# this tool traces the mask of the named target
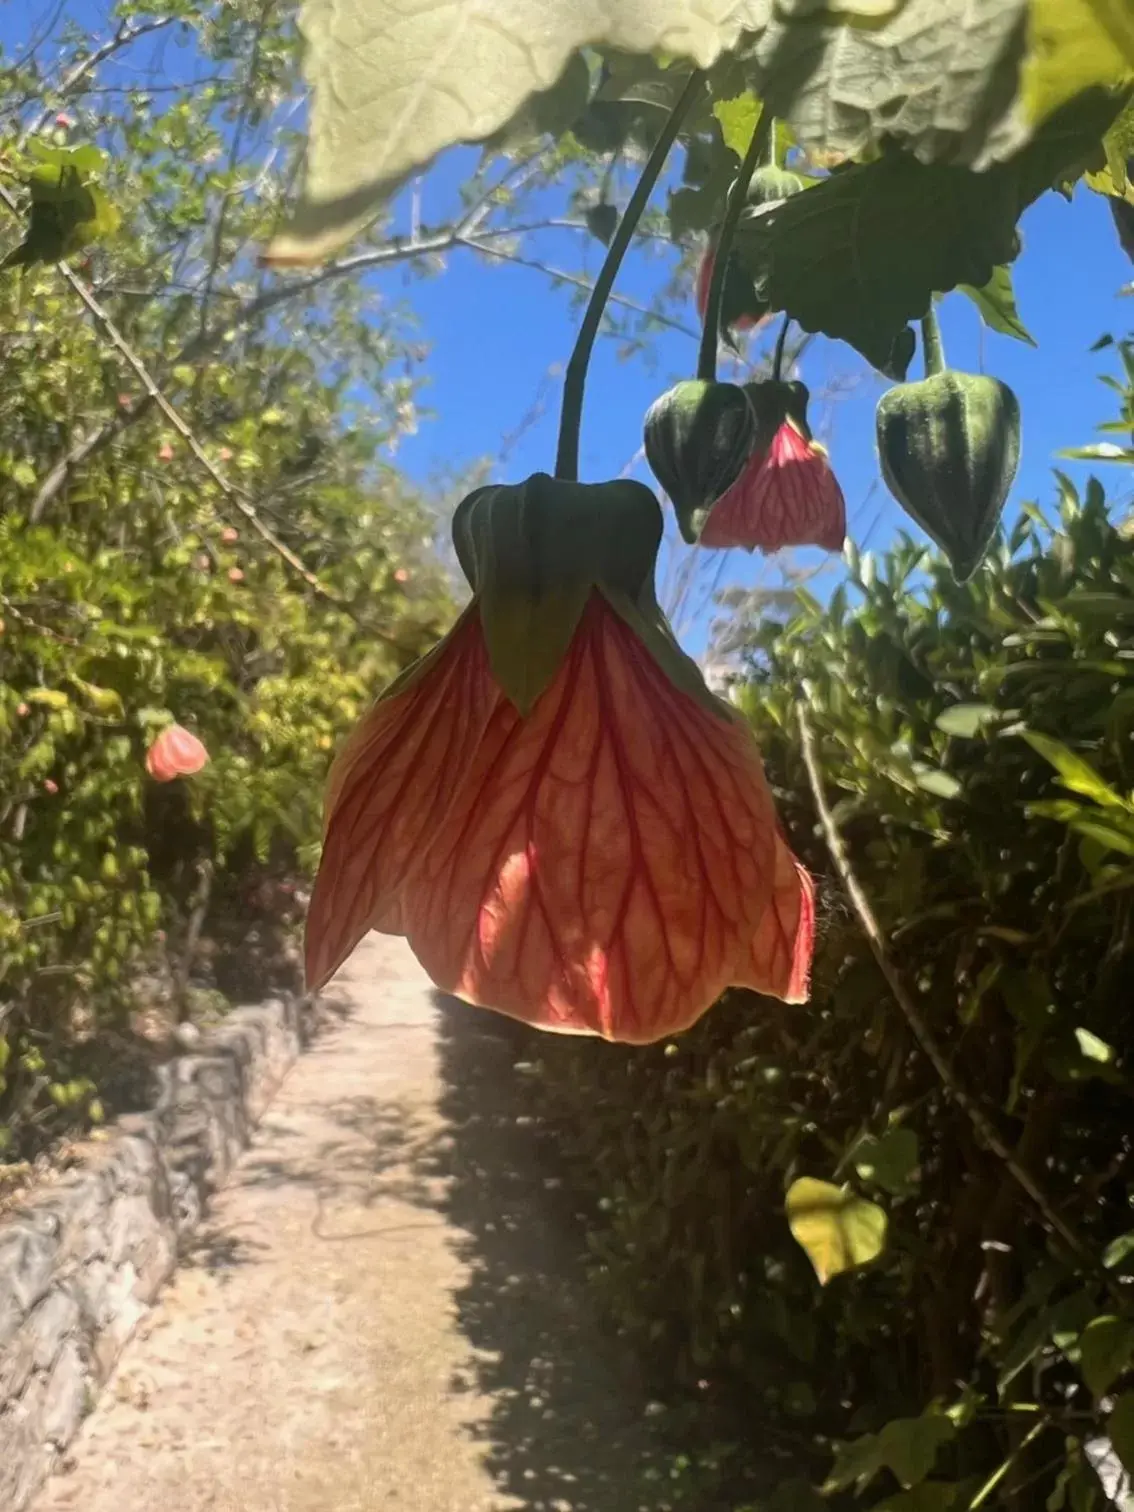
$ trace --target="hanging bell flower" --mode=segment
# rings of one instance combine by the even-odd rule
[[[898,503],[946,554],[957,582],[964,583],[975,573],[991,542],[1018,467],[1020,450],[1020,407],[1012,390],[995,378],[946,369],[935,318],[932,314],[922,323],[927,375],[922,381],[896,385],[884,394],[876,410],[877,445],[883,478]]]
[[[683,537],[691,544],[697,540],[706,509],[725,492],[739,475],[757,439],[756,415],[749,397],[741,385],[692,379],[680,382],[656,400],[647,413],[644,425],[645,456],[658,482],[673,503]]]
[[[813,441],[807,419],[808,390],[802,383],[772,381],[745,386],[757,418],[757,441],[741,474],[709,509],[699,536],[701,545],[719,549],[738,547],[770,554],[790,546],[814,545],[829,551],[841,551],[846,533],[845,498],[829,463],[825,449]]]
[[[170,782],[182,776],[195,775],[209,762],[208,752],[201,740],[178,723],[167,727],[154,739],[148,750],[145,763],[148,774],[158,782]]]
[[[370,928],[403,935],[432,978],[444,990],[547,1030],[646,1044],[689,1027],[731,983],[791,1001],[805,998],[814,931],[813,886],[783,840],[752,734],[739,715],[709,692],[697,668],[680,650],[654,599],[653,579],[662,519],[654,494],[634,481],[582,486],[538,474],[520,485],[481,488],[461,503],[454,521],[454,543],[475,596],[448,635],[389,688],[351,736],[333,766],[327,795],[324,849],[307,919],[307,983],[322,986]]]
[[[752,280],[733,259],[726,270],[721,303],[720,327],[722,332],[740,333],[755,331],[770,314],[769,305],[758,295]],[[717,251],[717,237],[713,235],[698,265],[695,282],[695,300],[699,319],[704,323]]]

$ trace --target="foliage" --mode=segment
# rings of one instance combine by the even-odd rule
[[[142,71],[132,78],[125,105],[116,93],[104,111],[98,91],[67,96],[82,133],[101,145],[73,149],[65,144],[78,125],[56,125],[54,113],[10,163],[14,182],[24,182],[28,163],[96,176],[123,226],[105,226],[83,269],[117,333],[174,398],[211,470],[145,393],[107,334],[107,324],[89,317],[50,262],[62,249],[46,247],[38,261],[26,253],[36,234],[40,167],[33,168],[31,228],[18,262],[0,281],[0,1156],[17,1156],[77,1121],[101,1117],[103,1048],[116,1044],[133,1002],[133,982],[167,948],[177,976],[189,971],[190,917],[212,890],[212,921],[259,878],[297,876],[313,862],[330,751],[375,692],[442,629],[450,614],[449,588],[432,555],[432,513],[385,458],[413,417],[412,347],[403,324],[389,311],[374,317],[347,282],[314,290],[270,322],[249,323],[227,335],[224,362],[185,364],[180,352],[255,289],[256,271],[246,251],[276,216],[281,182],[268,168],[259,195],[233,197],[242,175],[262,165],[271,140],[253,128],[294,74],[294,43],[264,33],[258,53],[252,7],[204,11],[178,4],[165,13],[167,23],[199,27],[197,63],[220,81],[198,88],[191,74],[166,94],[146,89]],[[175,718],[203,739],[212,759],[201,775],[159,788],[143,770],[147,744]],[[2,99],[14,105],[25,82],[17,76]],[[65,458],[58,489],[44,491]],[[317,589],[281,553],[291,553]]]
[[[700,1416],[744,1446],[730,1504],[761,1505],[781,1480],[779,1505],[811,1504],[787,1483],[805,1467],[830,1503],[898,1508],[1102,1507],[1106,1501],[1086,1446],[1108,1436],[1129,1464],[1134,1334],[1100,1278],[1126,1293],[1132,1273],[1130,1142],[1134,782],[1129,753],[1134,707],[1134,542],[1093,481],[1082,500],[1062,477],[1056,526],[1032,505],[967,586],[956,585],[943,562],[905,539],[879,560],[849,552],[850,579],[824,608],[800,589],[792,618],[749,629],[740,699],[759,735],[786,827],[817,873],[826,870],[793,711],[802,695],[819,736],[827,791],[860,878],[958,1078],[991,1114],[1008,1145],[1107,1268],[1094,1277],[1068,1255],[944,1091],[897,1009],[859,928],[829,885],[812,1004],[796,1010],[736,992],[690,1034],[654,1051],[625,1053],[583,1043],[541,1043],[528,1073],[540,1119],[593,1204],[586,1215],[595,1284],[622,1333],[703,1406]],[[840,1218],[868,1215],[858,1255]],[[800,1210],[824,1220],[823,1233],[799,1232]],[[848,1259],[872,1263],[840,1276]]]

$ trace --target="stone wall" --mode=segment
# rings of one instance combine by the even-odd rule
[[[93,1403],[125,1344],[175,1265],[210,1196],[222,1183],[308,1034],[308,1004],[294,998],[236,1010],[190,1054],[178,1057],[162,1069],[155,1110],[121,1119],[89,1161],[0,1220],[0,1512],[23,1512]]]

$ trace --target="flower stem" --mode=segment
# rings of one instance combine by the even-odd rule
[[[926,378],[945,371],[945,360],[940,330],[936,314],[931,304],[926,316],[920,322],[921,326],[923,353]]]
[[[574,482],[578,477],[578,455],[582,408],[588,364],[607,301],[625,253],[685,116],[704,85],[705,75],[701,70],[694,70],[654,146],[617,227],[589,300],[566,372],[558,444],[555,477]]]
[[[774,143],[774,117],[764,108],[757,123],[737,177],[730,189],[724,218],[716,244],[698,360],[697,378],[710,382],[715,381],[721,310],[726,279],[734,236],[753,173],[766,156],[770,143]]]
[[[782,369],[786,338],[792,319],[790,315],[785,313],[774,349],[772,371],[772,380],[777,383],[781,381]]]

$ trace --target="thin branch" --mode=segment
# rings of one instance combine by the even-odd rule
[[[474,238],[461,228],[470,222],[468,213],[450,229],[422,239],[395,238],[386,245],[329,263],[310,274],[274,285],[237,310],[230,310],[210,327],[186,343],[163,367],[164,373],[180,365],[189,365],[217,347],[233,333],[250,326],[286,302],[313,291],[331,281],[374,269],[445,253],[460,247],[523,266],[589,291],[593,286],[586,280],[491,246],[491,241],[543,229],[576,227],[574,223],[553,219],[516,228],[479,231]],[[45,475],[29,508],[29,523],[38,523],[65,486],[73,472],[148,413],[155,401],[148,393],[140,397],[128,412],[114,415],[76,439]],[[617,295],[612,301],[696,340],[696,330]],[[3,196],[10,209],[17,209],[10,196]]]
[[[227,173],[230,178],[237,170],[247,122],[249,105],[254,91],[265,27],[273,0],[263,0],[256,25],[251,52],[227,159]],[[214,285],[221,261],[224,237],[230,204],[237,195],[247,191],[248,186],[228,187],[221,193],[212,242],[212,248],[203,285],[198,315],[198,335],[202,334],[207,326]]]
[[[1033,1203],[1049,1232],[1057,1234],[1085,1268],[1103,1286],[1124,1312],[1129,1301],[1084,1241],[1059,1214],[1047,1193],[1015,1157],[985,1113],[962,1085],[889,954],[886,939],[850,861],[849,854],[826,798],[813,731],[804,705],[799,703],[796,710],[804,760],[814,801],[830,856],[881,972],[897,1004],[950,1098],[968,1117],[979,1139],[1004,1165],[1014,1181]]]
[[[553,280],[573,286],[590,293],[594,288],[593,281],[551,266],[535,259],[531,259],[484,244],[478,240],[463,238],[455,244],[475,251],[490,258],[536,271]],[[699,333],[689,326],[626,297],[612,293],[606,303],[620,306],[642,316],[655,320],[659,324],[695,340],[699,338]]]
[[[76,91],[77,87],[109,57],[129,46],[141,37],[159,31],[172,24],[175,19],[172,15],[131,26],[124,21],[115,33],[86,57],[78,61],[65,76],[53,93],[58,104],[64,104]],[[20,132],[16,145],[22,147],[30,137],[38,134],[51,117],[58,105],[53,105],[44,108],[37,117]]]
[[[314,592],[357,620],[351,608],[330,591],[291,548],[286,545],[262,519],[254,503],[216,467],[186,421],[163,393],[141,358],[130,345],[87,285],[64,263],[59,263],[56,270],[85,306],[96,327],[135,374],[149,398],[184,441],[192,455],[225,497],[273,551],[304,580]],[[369,623],[364,629],[399,649],[406,649],[398,640]],[[7,188],[0,184],[0,196],[13,210],[15,206]]]

